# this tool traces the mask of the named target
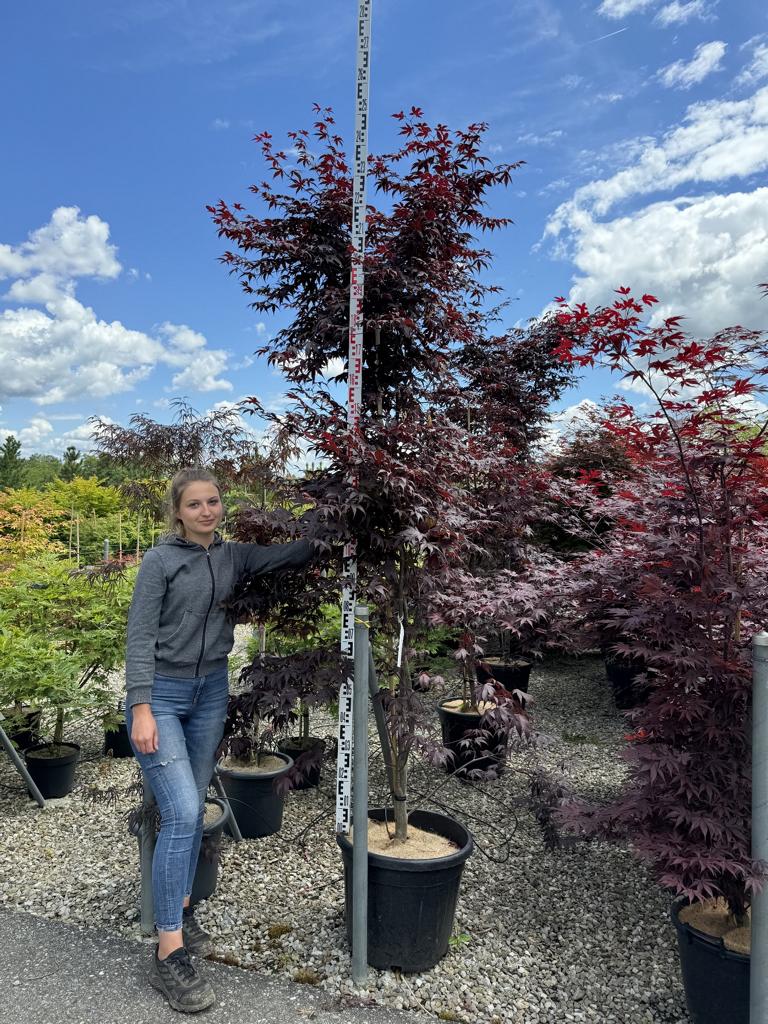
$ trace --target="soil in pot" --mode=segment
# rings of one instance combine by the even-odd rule
[[[242,762],[227,757],[219,765],[219,775],[232,808],[235,819],[244,838],[255,838],[276,833],[281,828],[285,794],[275,786],[287,774],[294,762],[287,754],[276,753],[262,757],[259,763]]]
[[[81,748],[76,744],[65,743],[58,746],[50,744],[37,744],[25,750],[25,759],[28,771],[45,799],[64,797],[73,790],[76,767]]]
[[[690,905],[677,900],[672,907],[672,919],[676,929],[687,1008],[693,1024],[749,1024],[749,983],[750,961],[749,928],[738,928],[729,917],[726,904],[720,900],[712,900]]]
[[[322,758],[325,747],[325,743],[322,738],[311,736],[304,739],[300,737],[287,737],[281,740],[278,746],[278,750],[292,758],[294,764],[291,772],[293,784],[291,789],[304,790],[317,787],[320,782],[322,766]]]
[[[399,969],[405,973],[431,969],[445,954],[449,946],[463,867],[474,846],[471,833],[459,823],[444,815],[425,811],[413,811],[409,817],[409,837],[407,845],[393,846],[381,826],[387,816],[393,833],[392,815],[381,809],[371,809],[369,815],[373,822],[373,830],[369,832],[369,843],[383,842],[384,852],[368,851],[368,964],[379,969]],[[336,839],[342,851],[345,875],[345,904],[348,940],[351,944],[352,911],[351,902],[352,844],[349,837],[339,834]],[[436,838],[444,854],[436,857],[424,855],[423,843],[431,844]],[[417,830],[423,831],[427,836],[419,836]]]
[[[210,897],[216,889],[218,879],[219,859],[218,847],[223,832],[229,821],[229,812],[226,805],[221,799],[208,799],[205,804],[204,815],[203,838],[198,858],[190,900],[192,905]]]
[[[517,658],[506,661],[499,658],[485,658],[476,663],[476,672],[479,683],[486,683],[489,678],[493,678],[511,693],[515,688],[523,692],[528,692],[530,674],[532,666],[532,661],[522,658]]]
[[[474,737],[468,734],[481,728],[481,714],[496,705],[486,701],[478,709],[464,710],[465,705],[461,698],[447,698],[438,704],[438,715],[440,720],[443,743],[453,754],[453,759],[446,767],[448,771],[455,772],[455,777],[461,780],[468,780],[472,771],[489,772],[498,776],[504,771],[506,750],[506,735],[486,730],[484,735]]]

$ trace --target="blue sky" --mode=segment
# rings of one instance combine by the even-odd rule
[[[251,353],[282,320],[257,318],[216,259],[223,250],[204,207],[220,197],[251,206],[247,186],[265,176],[252,135],[266,128],[280,141],[289,129],[310,126],[312,102],[334,106],[342,135],[352,137],[356,2],[352,0],[120,0],[78,0],[76,5],[45,0],[16,7],[0,41],[4,94],[0,230],[0,437],[15,432],[26,454],[89,447],[89,415],[124,423],[134,411],[167,421],[169,401],[183,395],[200,411],[255,393],[280,408],[282,381]],[[414,104],[452,128],[487,120],[489,152],[501,161],[526,160],[509,189],[494,196],[493,211],[511,216],[515,225],[490,239],[496,258],[493,276],[510,298],[509,323],[535,316],[557,293],[600,303],[621,283],[661,296],[664,312],[688,313],[691,331],[707,333],[732,323],[768,327],[768,303],[760,299],[756,283],[768,280],[768,10],[761,0],[419,0],[374,0],[370,150],[390,149],[396,137],[389,114]],[[611,382],[593,375],[566,397],[565,407],[608,391]]]

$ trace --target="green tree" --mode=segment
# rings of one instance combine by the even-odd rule
[[[87,516],[96,518],[120,511],[121,505],[121,495],[117,488],[101,485],[98,479],[94,477],[86,479],[78,476],[70,480],[58,479],[47,485],[45,490],[55,504],[65,512],[73,511],[82,517]]]
[[[35,489],[41,489],[47,484],[59,478],[61,471],[61,461],[54,456],[35,453],[25,459],[23,469],[25,486]]]
[[[8,488],[16,488],[22,485],[24,473],[24,461],[20,456],[21,444],[13,434],[8,434],[0,450],[0,486]]]
[[[81,459],[81,465],[79,475],[85,477],[97,477],[102,485],[119,486],[126,481],[139,479],[146,475],[144,469],[139,465],[123,465],[103,453],[95,453],[91,452],[83,455]]]
[[[81,453],[73,446],[69,446],[64,453],[61,472],[61,478],[66,481],[72,481],[76,476],[80,475],[81,465]]]

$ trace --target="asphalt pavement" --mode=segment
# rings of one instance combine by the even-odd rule
[[[193,1015],[174,1012],[145,979],[153,945],[96,930],[0,908],[0,1024],[179,1024],[186,1020],[209,1024],[404,1024],[435,1024],[432,1017],[369,1006],[342,1007],[329,995],[310,985],[294,983],[216,962],[201,962],[217,994],[217,1003],[209,1010]]]

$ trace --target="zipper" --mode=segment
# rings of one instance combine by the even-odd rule
[[[210,613],[213,606],[215,594],[215,578],[212,567],[210,556],[210,552],[206,549],[206,554],[208,567],[211,577],[211,595],[209,605],[204,620],[200,652],[195,671],[195,676],[198,676],[205,651],[205,640],[207,624]]]

